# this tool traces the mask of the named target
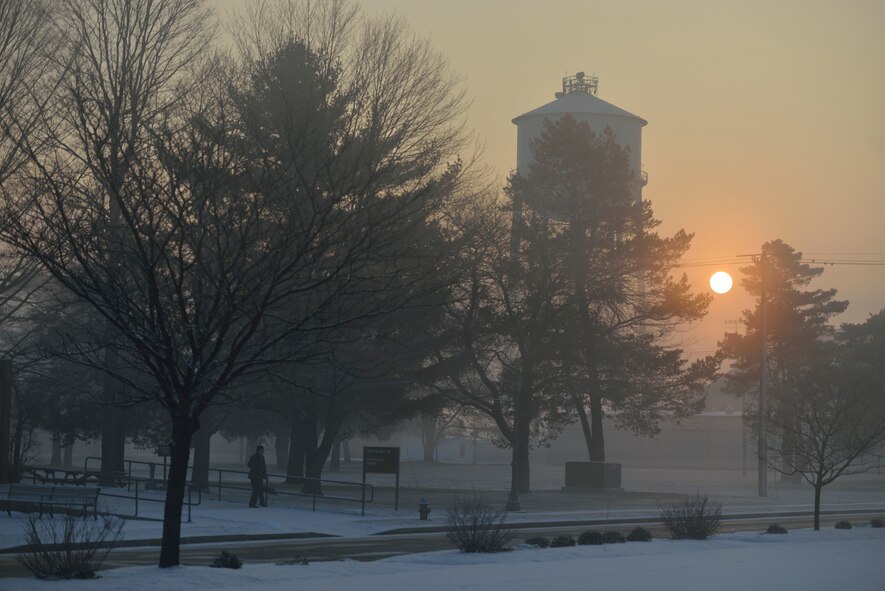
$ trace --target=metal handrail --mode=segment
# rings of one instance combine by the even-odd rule
[[[99,492],[99,496],[135,500],[135,509],[134,516],[139,516],[139,501],[165,503],[165,498],[161,499],[139,496],[139,483],[155,482],[155,479],[138,476],[131,476],[131,466],[127,479],[127,491],[131,491],[134,482],[134,496],[110,493],[103,489]],[[70,475],[87,477],[96,474],[95,472],[90,473],[87,469],[83,471],[35,466],[23,466],[23,472],[30,472],[34,485],[39,477],[45,482],[46,478],[38,476],[38,471],[57,473],[63,473],[66,477]],[[186,484],[187,499],[184,503],[188,510],[187,517],[187,523],[192,523],[192,507],[201,505],[202,499],[202,491],[199,487],[195,487],[190,484]],[[198,495],[198,501],[193,503],[192,492],[196,488]],[[78,482],[71,480],[70,485],[79,486]],[[60,480],[64,481],[68,478],[58,479],[53,477],[53,482]],[[84,468],[88,468],[88,458]],[[142,463],[136,461],[129,462]]]
[[[167,481],[167,465],[165,461],[161,464],[153,462],[148,462],[133,460],[124,460],[127,469],[117,474],[125,477],[127,481],[127,489],[133,479],[132,470],[133,464],[144,465],[149,467],[149,472],[151,476],[146,478],[136,476],[135,478],[147,481]],[[86,474],[101,474],[101,470],[89,470],[89,464],[90,460],[98,460],[99,462],[103,459],[98,456],[87,456],[84,460],[84,468],[83,472]],[[160,467],[161,465],[163,469],[163,474],[162,479],[153,477],[156,468]]]
[[[271,478],[284,480],[297,479],[300,483],[309,482],[318,483],[320,487],[325,484],[359,488],[359,497],[330,495],[314,492],[277,491],[272,494],[284,496],[312,498],[312,510],[316,511],[317,498],[334,501],[355,502],[361,504],[361,513],[365,514],[365,505],[374,501],[374,486],[368,483],[336,480],[279,474],[266,474],[264,487],[268,490]],[[165,462],[163,464],[134,460],[124,460],[126,468],[121,474],[127,480],[127,490],[131,490],[131,486],[133,481],[156,482],[156,478],[133,476],[132,469],[134,465],[148,466],[150,472],[153,476],[157,467],[163,466],[163,481],[167,476],[167,466]],[[223,474],[242,475],[248,479],[249,471],[215,468],[209,468],[208,472],[218,472],[217,483],[210,477],[211,486],[218,487],[218,500],[222,501],[222,489],[251,491],[251,487],[238,486],[223,482]],[[102,457],[94,456],[87,456],[84,461],[84,474],[97,474],[101,472],[89,469],[90,460],[101,461]],[[188,471],[192,473],[192,466],[188,466]]]
[[[308,482],[314,482],[319,484],[342,485],[352,487],[358,487],[360,491],[360,498],[347,497],[311,492],[276,491],[272,494],[297,497],[312,497],[312,510],[316,511],[317,497],[327,500],[361,503],[363,515],[366,503],[374,502],[374,486],[370,484],[357,482],[278,474],[266,474],[265,479],[265,490],[269,487],[271,477],[285,480],[294,479],[301,483]],[[210,471],[218,472],[218,483],[214,486],[218,487],[218,500],[222,501],[222,488],[236,490],[251,491],[251,487],[249,488],[223,484],[222,474],[239,474],[248,476],[249,472],[245,471],[228,469],[210,469]]]
[[[150,482],[152,480],[140,477],[136,477],[130,482],[134,483],[134,496],[100,492],[101,495],[115,498],[130,499],[135,501],[135,509],[134,516],[139,516],[139,501],[165,503],[166,499],[160,499],[148,497],[139,497],[139,483]],[[195,487],[186,483],[186,499],[182,506],[187,506],[187,523],[192,523],[192,507],[201,505],[202,499],[202,492],[199,487]],[[198,499],[196,503],[193,502],[192,495],[192,490],[196,490],[198,494]],[[126,489],[131,491],[131,488]]]

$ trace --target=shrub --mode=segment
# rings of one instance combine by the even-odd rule
[[[447,511],[447,537],[460,551],[471,553],[475,552],[484,553],[500,552],[506,549],[506,544],[512,540],[515,534],[504,522],[507,512],[495,509],[488,502],[474,494],[470,499],[456,499],[454,505]]]
[[[242,567],[242,563],[238,557],[234,554],[223,550],[214,560],[209,567],[219,568],[238,569]]]
[[[608,544],[615,543],[625,543],[625,538],[620,532],[616,531],[606,531],[603,535],[603,539],[604,543]]]
[[[525,542],[527,544],[539,547],[540,548],[546,548],[550,546],[550,541],[548,538],[541,536],[538,536],[527,539]]]
[[[772,524],[767,528],[766,533],[771,534],[788,534],[787,529],[779,524],[775,523],[776,524]]]
[[[852,529],[852,526],[850,522],[845,520],[841,520],[836,523],[835,526],[836,529]]]
[[[78,515],[66,514],[58,518],[42,521],[32,515],[24,522],[26,549],[16,556],[17,561],[39,579],[86,579],[95,578],[104,561],[119,539],[123,525],[122,519],[108,515],[103,515],[96,519],[88,515]]]
[[[576,545],[575,539],[569,535],[560,535],[553,538],[551,542],[550,547],[556,548],[559,547],[568,547]]]
[[[701,540],[706,539],[717,531],[721,523],[721,504],[710,500],[706,495],[689,497],[680,502],[668,504],[659,506],[662,521],[673,539],[694,539]]]
[[[290,565],[308,565],[310,561],[306,558],[301,556],[296,556],[296,557],[289,559],[284,560],[275,564],[280,565],[287,566]]]
[[[626,540],[630,542],[648,542],[652,540],[652,535],[649,531],[644,528],[640,527],[636,527],[627,535]]]
[[[873,518],[870,522],[870,527],[875,528],[881,528],[885,527],[885,521],[879,518]]]
[[[603,544],[603,537],[601,533],[597,531],[590,530],[585,532],[581,533],[578,539],[578,544],[583,545],[599,545]]]

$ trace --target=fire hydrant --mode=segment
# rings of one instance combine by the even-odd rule
[[[428,515],[431,511],[430,504],[426,497],[422,497],[418,502],[418,507],[420,519],[425,521],[428,520]]]

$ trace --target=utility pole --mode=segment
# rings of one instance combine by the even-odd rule
[[[514,395],[514,410],[512,448],[511,477],[511,485],[505,509],[509,512],[521,511],[517,480],[518,476],[518,447],[520,439],[520,427],[521,423],[519,393]],[[514,272],[519,262],[519,257],[522,231],[522,203],[521,196],[516,192],[514,196],[511,231],[510,256],[511,268]]]
[[[767,323],[768,305],[766,289],[766,284],[768,269],[764,245],[760,258],[760,297],[761,319],[761,349],[760,372],[759,413],[758,462],[758,496],[767,497],[767,480],[768,458],[767,433],[767,388],[768,384],[767,333]]]

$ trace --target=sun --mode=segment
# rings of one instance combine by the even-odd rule
[[[719,271],[712,275],[709,282],[712,290],[719,294],[724,294],[730,291],[733,285],[733,279],[727,272]]]

